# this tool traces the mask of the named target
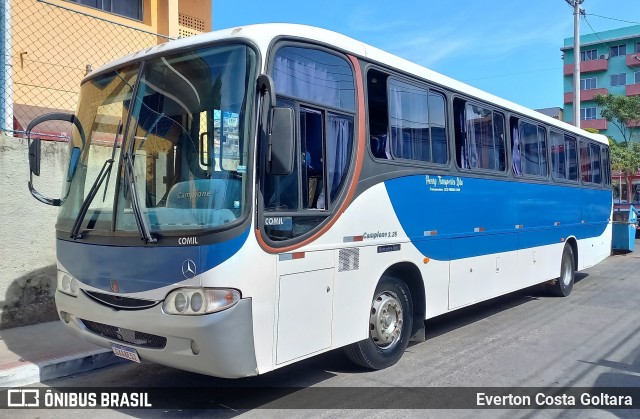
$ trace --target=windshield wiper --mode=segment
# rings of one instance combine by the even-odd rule
[[[132,210],[133,210],[136,223],[142,239],[147,243],[154,243],[158,240],[152,236],[150,232],[150,229],[143,215],[139,205],[137,189],[134,176],[133,161],[131,157],[131,153],[127,150],[123,155],[123,161],[125,165],[125,178],[128,183],[130,193]]]
[[[101,169],[88,194],[82,204],[79,213],[75,220],[74,224],[69,237],[75,240],[82,238],[82,235],[78,233],[90,205],[105,179],[109,179],[115,158],[115,150],[117,146],[117,139],[122,125],[120,120],[117,127],[111,158],[105,161]],[[106,186],[105,188],[105,198],[106,196]]]
[[[111,162],[107,170],[108,170],[107,179],[104,190],[103,197],[103,202],[105,201],[109,183],[111,170],[112,170],[113,162],[115,159],[115,154],[118,142],[118,137],[121,131],[122,125],[121,121],[119,121],[118,126],[116,131],[116,135],[114,140],[114,144],[112,149]]]

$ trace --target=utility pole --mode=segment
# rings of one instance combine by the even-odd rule
[[[580,15],[585,13],[584,9],[581,9],[580,6],[584,0],[565,0],[574,10],[574,49],[573,47],[574,55],[574,69],[573,78],[574,84],[573,117],[574,125],[579,128],[580,126],[580,57]]]

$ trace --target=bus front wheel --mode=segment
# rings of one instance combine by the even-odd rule
[[[575,271],[576,269],[573,249],[571,245],[565,244],[562,256],[560,270],[560,276],[551,282],[547,287],[551,294],[560,297],[567,297],[572,291],[575,278]]]
[[[353,362],[366,368],[377,370],[386,368],[395,364],[403,354],[408,344],[412,328],[413,312],[412,300],[409,288],[403,281],[391,276],[383,276],[376,288],[370,309],[369,318],[369,337],[364,340],[350,345],[345,348],[346,355]]]

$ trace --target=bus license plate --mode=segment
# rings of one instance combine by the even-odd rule
[[[131,361],[139,363],[141,362],[136,350],[133,348],[126,347],[121,345],[111,344],[112,352],[117,356]]]

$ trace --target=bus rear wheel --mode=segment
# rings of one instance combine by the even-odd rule
[[[386,368],[393,365],[400,359],[408,344],[412,328],[413,314],[413,306],[409,287],[402,281],[392,276],[383,276],[377,286],[374,295],[370,309],[369,318],[369,337],[364,340],[350,345],[345,348],[346,355],[354,363],[369,369],[377,370]]]
[[[572,291],[575,279],[575,271],[576,269],[573,249],[571,245],[565,244],[562,256],[560,270],[560,276],[549,284],[547,288],[552,295],[562,297],[568,296]]]

